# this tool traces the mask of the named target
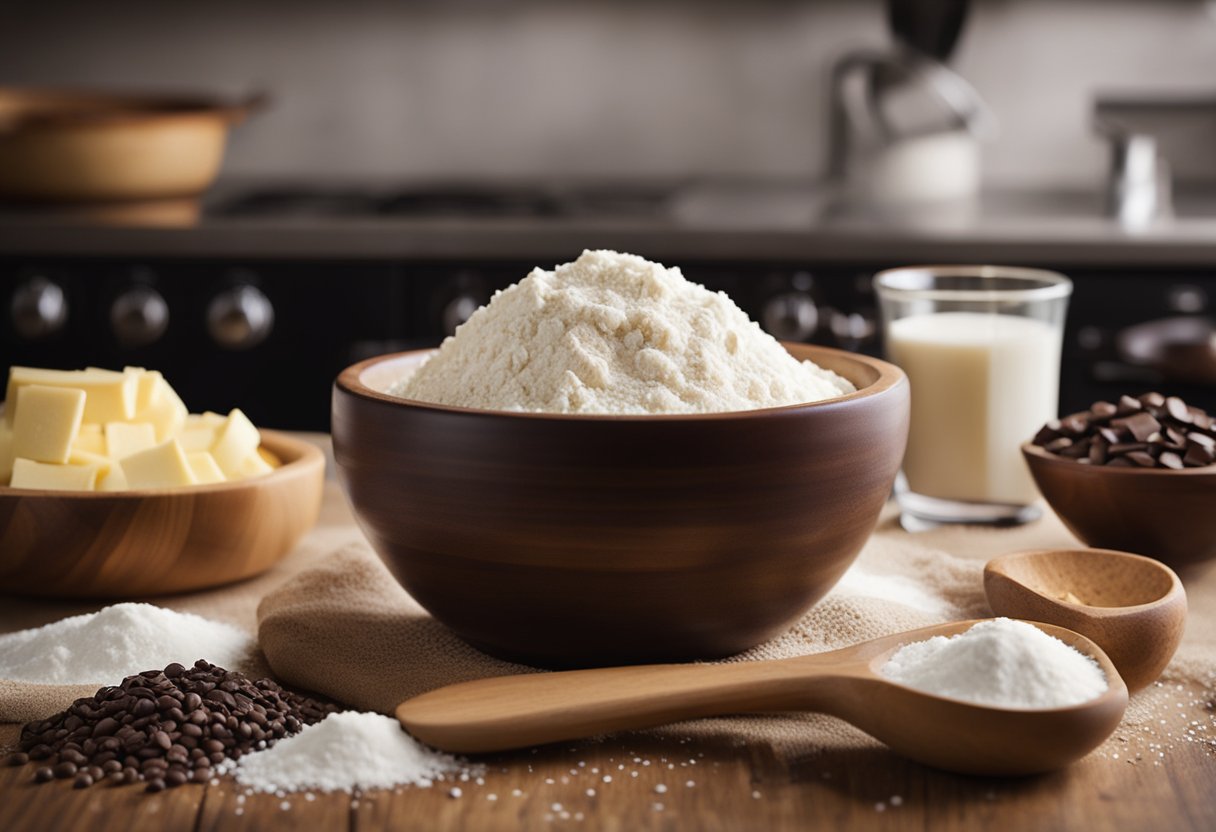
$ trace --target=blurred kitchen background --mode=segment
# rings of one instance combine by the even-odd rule
[[[0,351],[0,362],[64,367],[135,364],[163,369],[194,410],[242,405],[259,425],[326,429],[332,376],[358,358],[438,342],[496,289],[593,247],[619,248],[682,267],[689,277],[724,290],[779,337],[880,352],[870,278],[878,268],[921,262],[984,262],[1057,268],[1076,280],[1065,349],[1061,407],[1070,411],[1119,393],[1165,387],[1210,410],[1216,401],[1216,2],[1201,0],[615,0],[391,0],[211,2],[8,0],[0,5]],[[231,135],[218,180],[201,194],[150,191],[63,193],[72,166],[45,160],[56,134],[102,116],[56,113],[28,100],[28,87],[206,96],[224,104],[253,104]],[[147,156],[138,152],[104,165],[111,175]],[[59,191],[38,193],[42,175],[61,181]]]

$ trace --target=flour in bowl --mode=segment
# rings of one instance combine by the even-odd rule
[[[818,401],[855,391],[852,382],[809,361],[798,361],[748,317],[726,294],[709,290],[684,278],[678,268],[667,268],[634,255],[586,250],[577,260],[548,271],[538,268],[518,283],[498,293],[442,344],[441,349],[412,375],[394,384],[389,393],[422,402],[497,410],[597,414],[662,414],[728,412]]]

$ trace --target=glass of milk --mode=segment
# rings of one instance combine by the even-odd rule
[[[911,429],[897,493],[905,529],[919,530],[943,523],[1018,524],[1039,517],[1038,494],[1020,454],[1020,445],[1031,439],[1042,424],[1057,417],[1061,351],[1065,313],[1073,285],[1066,276],[1043,270],[989,266],[926,266],[884,270],[873,281],[879,298],[888,358],[906,372],[912,389]]]

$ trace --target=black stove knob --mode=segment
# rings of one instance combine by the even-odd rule
[[[803,341],[813,336],[818,327],[819,311],[815,301],[806,293],[794,291],[776,295],[768,299],[761,310],[761,323],[768,332],[780,340],[795,341]]]
[[[10,307],[10,315],[14,329],[19,337],[29,340],[40,340],[58,333],[65,326],[68,316],[68,304],[63,288],[50,279],[40,275],[36,275],[27,279],[19,285],[13,295]]]
[[[461,293],[452,298],[444,307],[441,314],[441,323],[445,335],[453,335],[456,329],[466,321],[475,312],[479,309],[482,304],[478,297],[468,293]]]
[[[163,296],[153,287],[144,285],[131,287],[119,295],[111,306],[110,315],[111,328],[117,341],[124,347],[135,348],[147,346],[159,340],[166,332],[169,322],[169,308]]]
[[[228,350],[245,350],[253,348],[264,341],[273,330],[275,314],[271,302],[261,290],[251,284],[241,284],[225,290],[212,299],[207,312],[207,323],[210,334],[217,344]]]

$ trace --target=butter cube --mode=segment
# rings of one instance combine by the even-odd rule
[[[195,427],[207,425],[217,429],[223,425],[227,419],[224,415],[210,411],[206,411],[201,414],[188,414],[186,422],[187,427]]]
[[[156,430],[152,424],[147,422],[112,422],[105,425],[106,454],[112,459],[120,460],[135,453],[149,449],[157,444]]]
[[[14,462],[11,484],[12,488],[93,491],[100,470],[95,465],[47,464],[18,457]]]
[[[163,377],[159,371],[149,371],[144,368],[139,367],[125,366],[122,372],[136,375],[136,392],[135,413],[137,414],[149,406],[155,393],[157,380]]]
[[[92,466],[97,468],[98,474],[94,488],[98,491],[111,491],[122,490],[126,488],[125,478],[120,467],[117,462],[105,456],[74,448],[69,457],[69,465]]]
[[[226,481],[226,478],[210,453],[202,451],[187,454],[187,459],[197,482],[201,484],[206,484]]]
[[[14,457],[12,446],[12,431],[0,420],[0,485],[7,484],[12,472]]]
[[[195,484],[196,480],[185,455],[178,443],[173,439],[122,459],[119,463],[129,487],[133,489],[174,487]]]
[[[155,426],[157,442],[162,442],[177,435],[185,425],[188,414],[188,410],[178,395],[158,371],[145,371],[139,378],[139,391],[135,418],[139,421],[149,422]]]
[[[15,366],[10,369],[6,398],[5,419],[12,426],[19,406],[16,390],[29,385],[34,385],[75,389],[84,391],[87,396],[83,418],[84,422],[101,423],[130,420],[134,416],[138,378],[138,374],[111,371],[93,368],[81,371],[68,371],[41,369]]]
[[[213,426],[207,425],[191,426],[187,425],[176,437],[183,448],[188,454],[195,452],[209,452],[215,443],[216,437],[216,430]]]
[[[273,468],[277,468],[282,466],[282,460],[275,454],[263,446],[259,446],[257,451],[259,456],[269,464]]]
[[[82,390],[28,384],[16,390],[16,414],[13,424],[13,455],[17,457],[39,462],[63,464],[67,462],[72,442],[79,431],[86,402],[86,395]]]
[[[217,432],[216,440],[211,453],[220,468],[229,479],[241,478],[245,462],[250,456],[255,455],[260,441],[260,435],[257,429],[240,409],[232,409],[223,425]]]
[[[241,479],[259,476],[272,472],[274,469],[261,455],[256,452],[245,459],[241,465],[240,476]]]
[[[106,456],[107,450],[104,432],[101,425],[89,423],[83,423],[72,445],[72,451],[84,451],[102,456]]]

